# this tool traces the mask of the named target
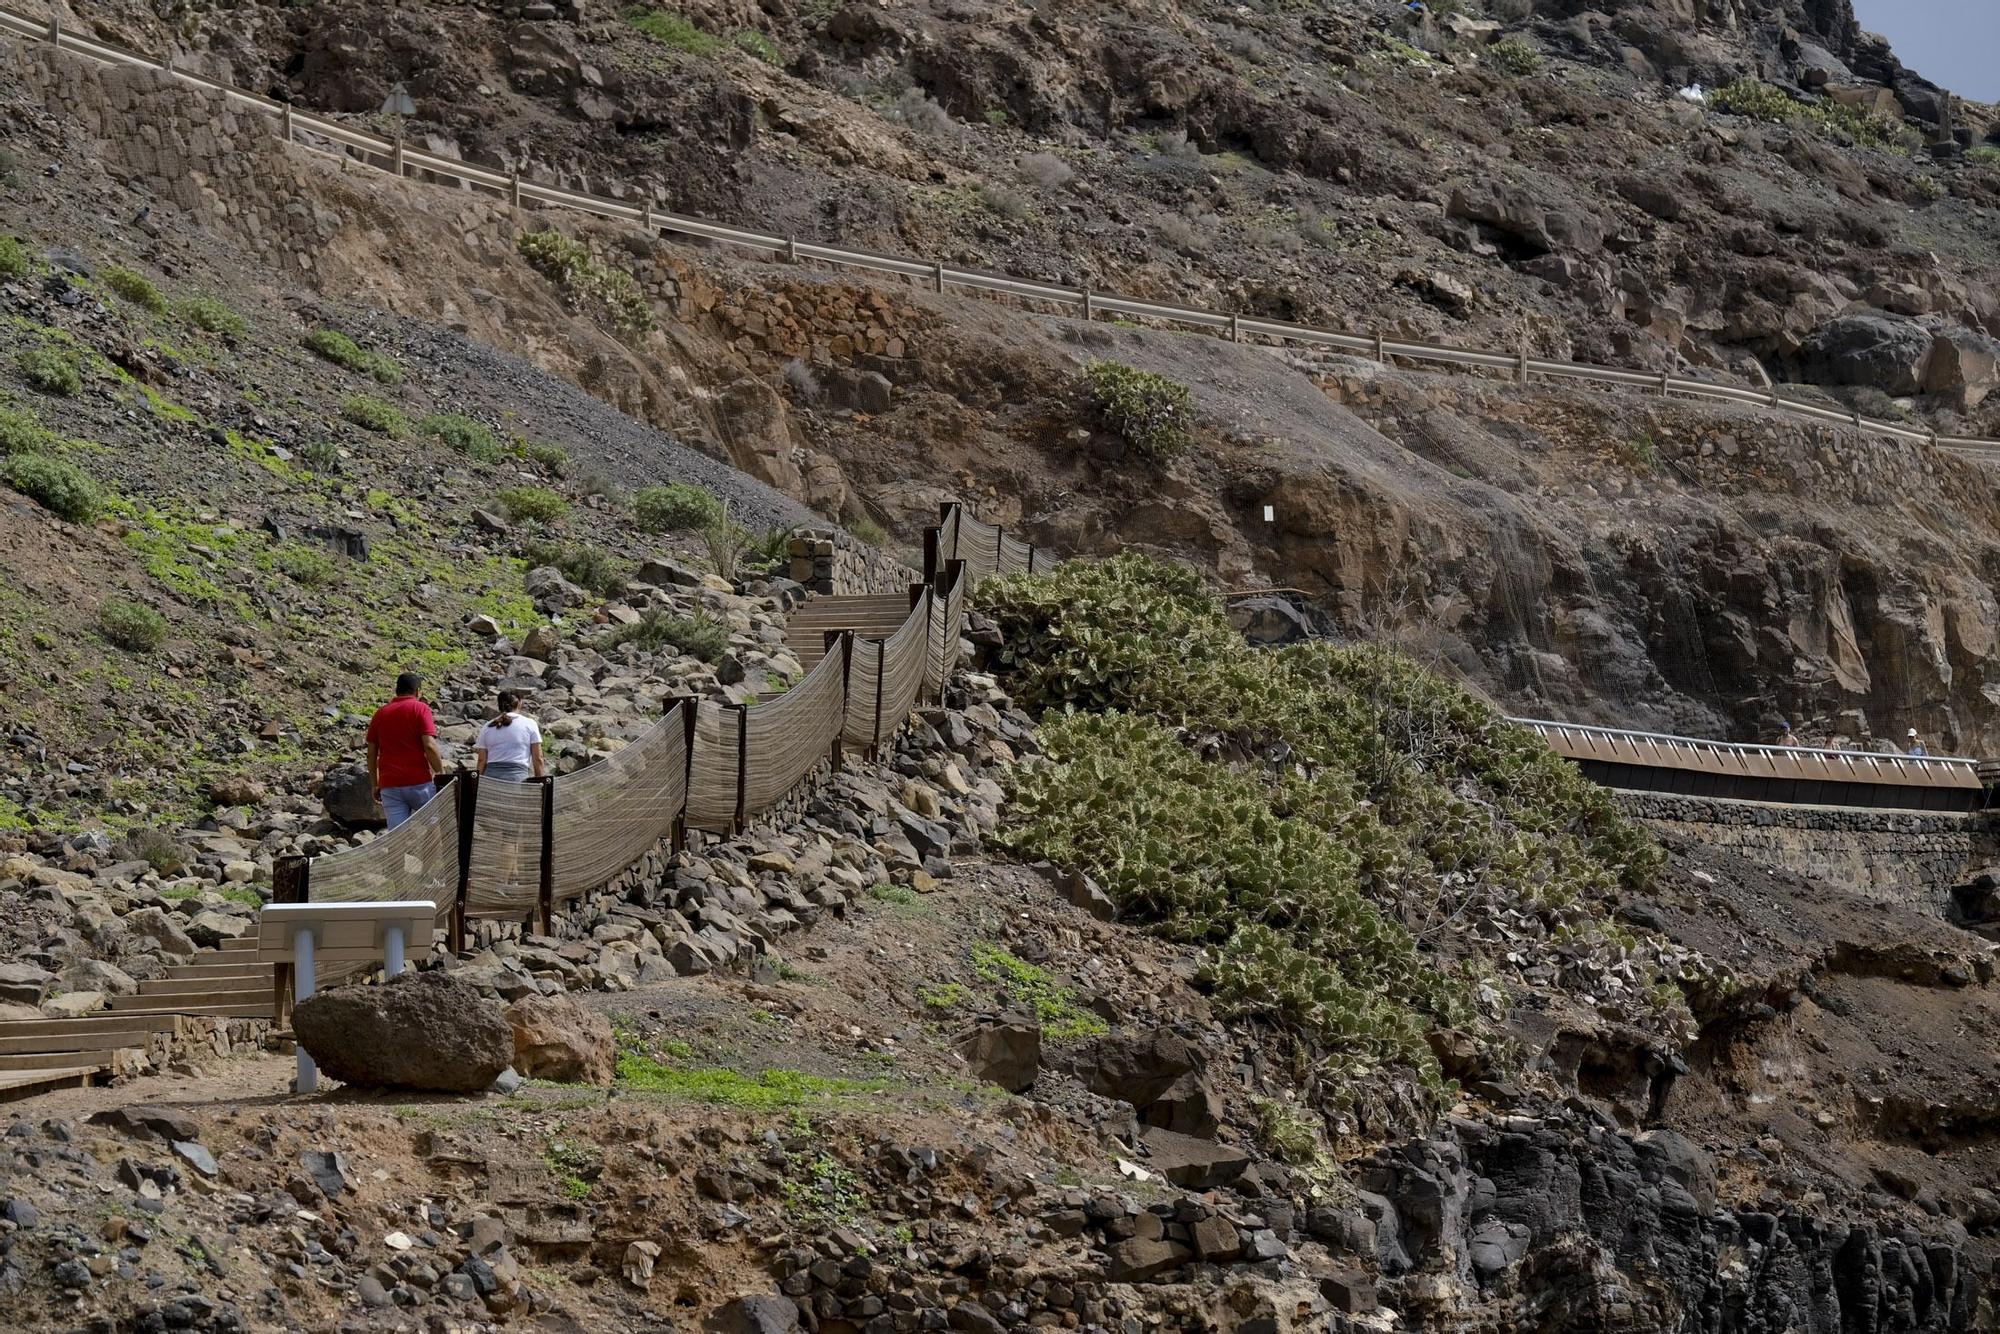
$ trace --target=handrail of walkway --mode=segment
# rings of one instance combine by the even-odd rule
[[[1857,781],[1834,770],[1873,769],[1870,780],[1957,787],[1980,786],[1980,760],[1957,756],[1921,756],[1853,750],[1716,741],[1673,735],[1513,716],[1509,721],[1537,733],[1559,750],[1582,750],[1580,743],[1602,742],[1605,753],[1570,756],[1642,764],[1664,762],[1680,767],[1706,768],[1719,763],[1736,770],[1747,770],[1752,763],[1791,770],[1789,777],[1817,777],[1832,781]]]
[[[34,18],[0,6],[0,32],[54,43],[59,49],[112,65],[149,68],[272,117],[286,143],[308,133],[365,155],[362,163],[404,177],[418,171],[503,195],[514,205],[543,204],[643,227],[653,234],[671,233],[763,252],[794,262],[816,262],[920,280],[941,294],[950,287],[1077,309],[1087,321],[1101,314],[1142,318],[1210,330],[1235,341],[1248,337],[1330,348],[1387,361],[1392,358],[1508,373],[1523,382],[1537,376],[1718,401],[1785,412],[1819,422],[1877,433],[1899,441],[1929,445],[1964,457],[2000,460],[2000,440],[1943,435],[1780,395],[1776,388],[1762,390],[1648,372],[1431,343],[1343,333],[1294,323],[1150,301],[897,255],[800,241],[793,237],[734,228],[656,209],[535,183],[521,176],[408,147],[403,141],[356,130],[340,122],[174,67],[171,57],[152,57],[83,37],[61,26],[59,18]]]

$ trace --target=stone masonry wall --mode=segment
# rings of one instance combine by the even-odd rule
[[[1951,888],[1995,860],[2000,851],[2000,828],[1988,814],[1935,814],[1824,807],[1778,807],[1738,801],[1623,792],[1619,799],[1629,813],[1656,830],[1676,834],[1771,866],[1841,886],[1864,899],[1923,907],[1943,917]]]

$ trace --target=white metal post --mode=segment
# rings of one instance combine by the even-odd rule
[[[313,996],[315,989],[314,940],[311,927],[301,927],[293,938],[295,962],[295,1006]],[[317,1070],[315,1062],[302,1043],[295,1043],[297,1060],[296,1092],[303,1094],[315,1092],[317,1088]]]
[[[404,933],[402,927],[392,925],[385,929],[384,949],[385,953],[385,974],[392,977],[401,974],[404,970]]]

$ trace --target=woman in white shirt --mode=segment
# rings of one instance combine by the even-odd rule
[[[498,694],[498,715],[484,726],[476,740],[477,772],[482,777],[517,783],[544,777],[542,737],[534,719],[516,711],[520,701],[515,692],[503,691]]]

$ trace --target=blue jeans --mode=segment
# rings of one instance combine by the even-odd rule
[[[435,781],[418,785],[383,788],[379,797],[387,818],[387,828],[394,829],[415,814],[434,798],[437,791]]]

